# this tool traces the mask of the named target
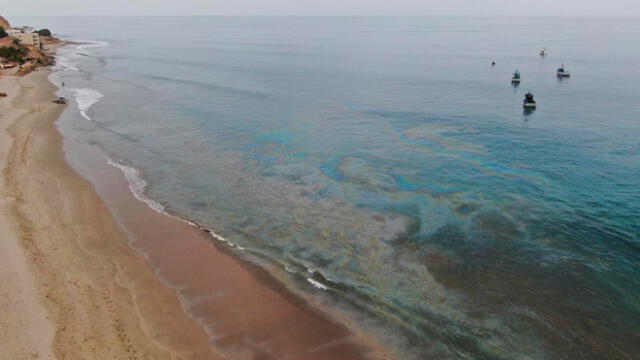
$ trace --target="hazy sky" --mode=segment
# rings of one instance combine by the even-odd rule
[[[288,15],[292,14],[311,15],[381,15],[404,14],[437,15],[573,15],[640,16],[640,0],[171,0],[112,0],[108,1],[86,0],[2,0],[0,7],[0,15],[10,16],[31,15],[206,15]]]

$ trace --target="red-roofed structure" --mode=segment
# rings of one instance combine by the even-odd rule
[[[14,62],[8,62],[4,63],[0,63],[0,69],[4,69],[13,68],[17,66],[18,65]]]

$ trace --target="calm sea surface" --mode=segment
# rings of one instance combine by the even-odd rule
[[[62,49],[54,81],[67,83],[61,93],[78,104],[65,114],[81,134],[77,141],[96,144],[117,163],[139,170],[141,179],[132,186],[153,205],[196,221],[223,235],[251,258],[286,269],[293,288],[317,295],[407,359],[632,359],[640,354],[640,25],[638,19],[358,17],[172,17],[163,18],[20,18],[14,22],[49,28],[66,39],[91,42]],[[535,94],[539,109],[524,115],[521,100],[529,89]],[[563,63],[573,73],[570,79],[557,80],[554,70]],[[516,68],[522,72],[522,85],[512,88],[509,77]],[[543,46],[551,52],[545,59],[537,54]]]

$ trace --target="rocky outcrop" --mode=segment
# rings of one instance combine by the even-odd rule
[[[4,28],[6,31],[6,29],[10,29],[11,27],[10,23],[4,17],[0,16],[0,27]]]

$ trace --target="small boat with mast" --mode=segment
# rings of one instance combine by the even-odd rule
[[[523,106],[525,110],[532,110],[536,108],[537,104],[535,100],[534,99],[534,95],[533,95],[530,90],[526,95],[525,93],[525,98],[523,102]]]
[[[514,84],[519,84],[521,81],[521,75],[519,71],[519,70],[516,69],[516,70],[512,76],[511,83]]]
[[[542,48],[540,51],[539,55],[542,57],[544,57],[548,55],[548,53],[549,53],[547,48]]]
[[[570,73],[565,67],[563,63],[557,70],[557,75],[559,78],[570,77]]]

